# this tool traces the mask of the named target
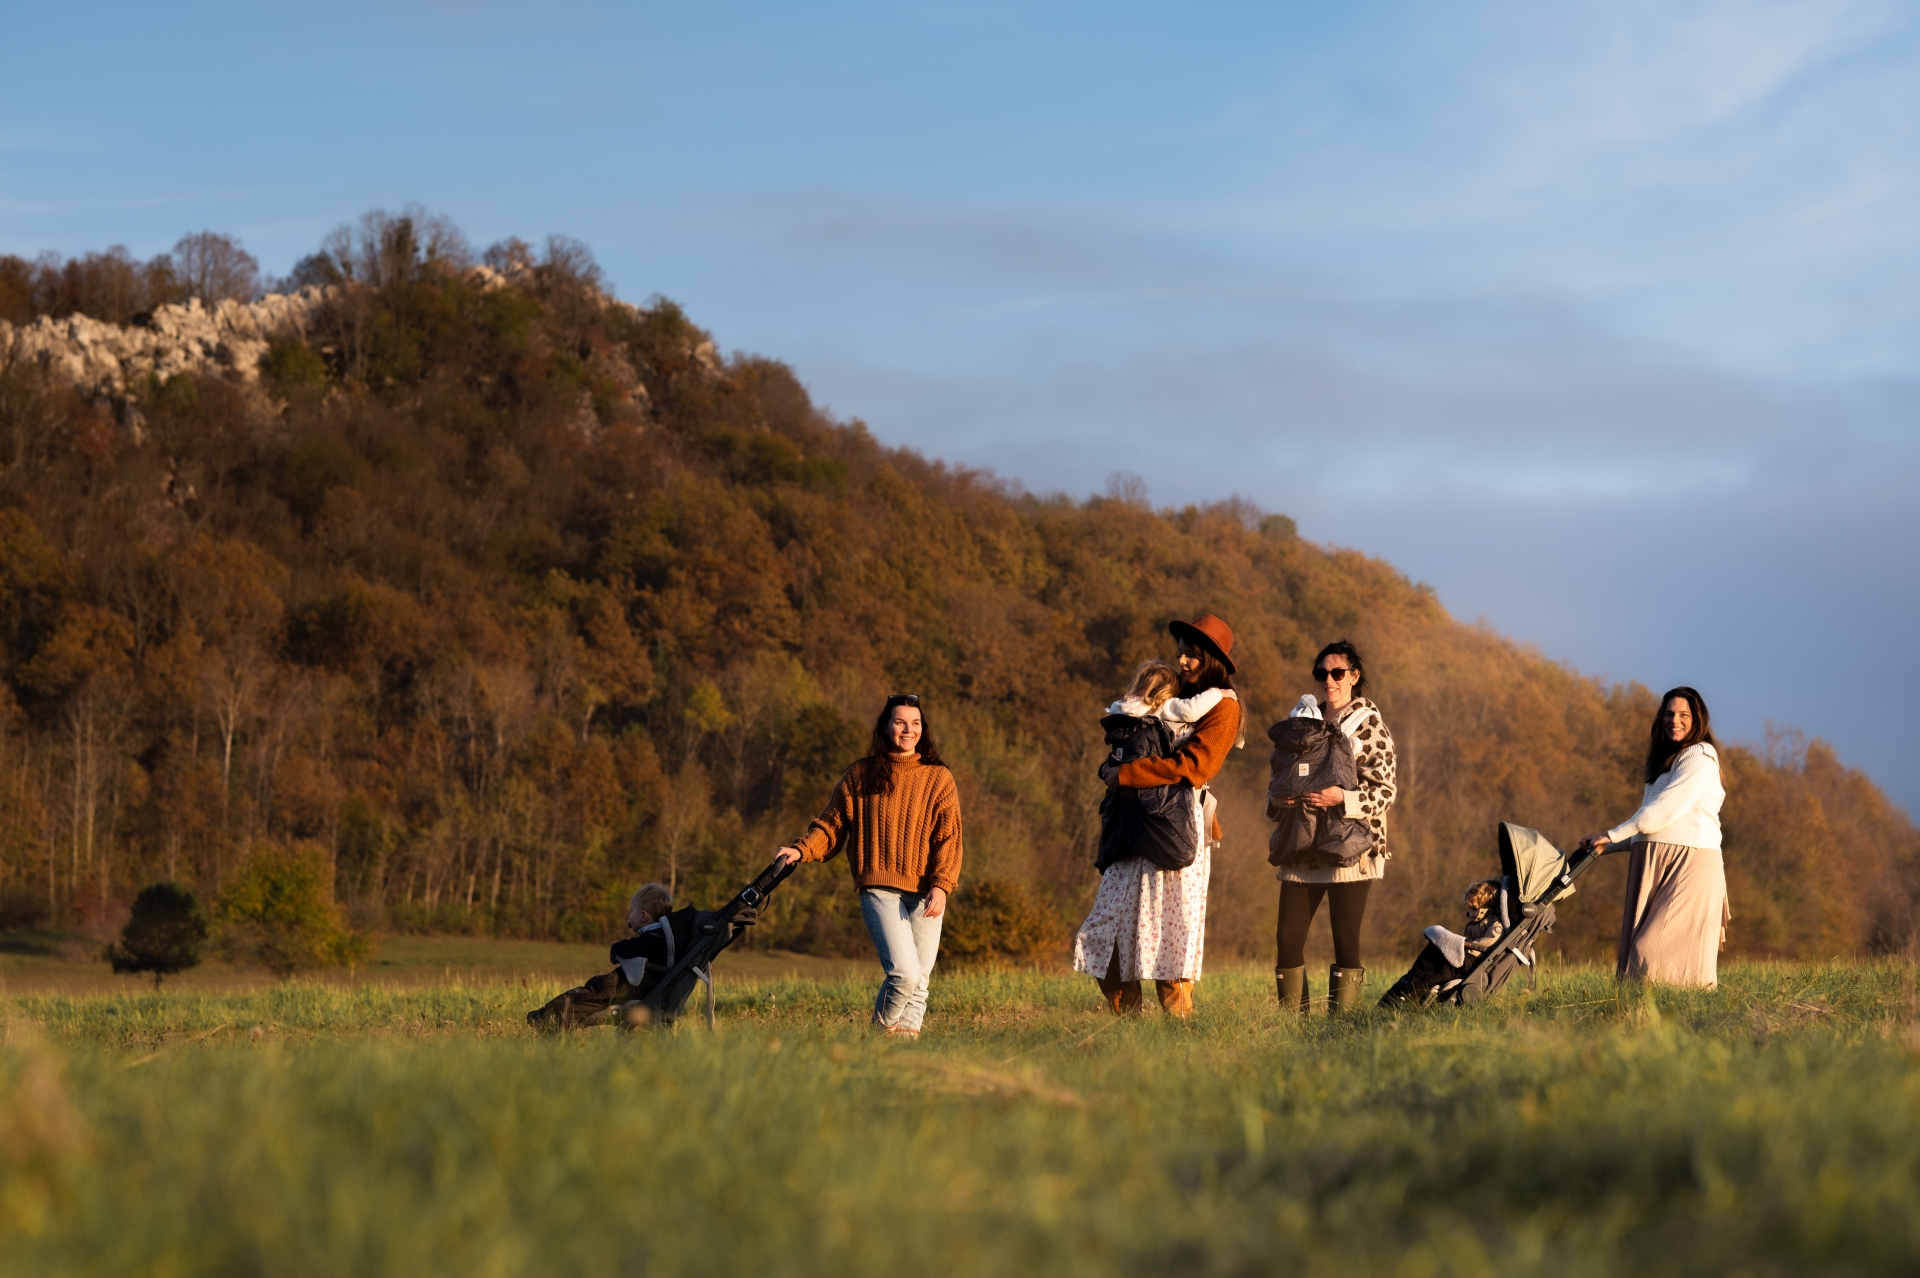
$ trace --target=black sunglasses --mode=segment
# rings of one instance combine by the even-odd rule
[[[886,703],[888,707],[907,706],[918,708],[920,704],[920,696],[916,694],[894,694],[889,696]]]
[[[1351,667],[1329,668],[1316,666],[1312,671],[1312,676],[1314,680],[1323,682],[1332,677],[1336,682],[1344,680],[1346,676],[1355,673]]]

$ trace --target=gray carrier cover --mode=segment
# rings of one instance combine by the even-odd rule
[[[1116,862],[1143,857],[1164,870],[1183,870],[1195,860],[1202,833],[1193,787],[1185,779],[1172,784],[1134,789],[1109,788],[1100,805],[1101,826],[1096,853],[1096,868],[1103,873]],[[1108,759],[1115,764],[1146,758],[1166,758],[1174,752],[1168,726],[1156,719],[1110,714],[1101,720],[1107,743],[1113,747]]]
[[[1268,819],[1278,823],[1269,840],[1269,864],[1302,868],[1354,866],[1372,848],[1372,832],[1363,820],[1347,817],[1341,809],[1282,806],[1282,799],[1300,798],[1333,785],[1351,791],[1359,787],[1351,743],[1341,730],[1318,719],[1301,717],[1282,720],[1267,732],[1274,744],[1266,811]]]

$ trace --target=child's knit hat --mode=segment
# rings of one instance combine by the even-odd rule
[[[1306,694],[1301,696],[1295,707],[1290,711],[1289,718],[1308,718],[1319,720],[1323,718],[1316,699],[1312,694]]]

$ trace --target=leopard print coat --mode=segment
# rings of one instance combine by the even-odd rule
[[[1352,743],[1359,789],[1347,792],[1346,816],[1366,821],[1373,835],[1373,847],[1353,867],[1282,868],[1277,877],[1285,881],[1326,884],[1382,879],[1389,856],[1386,815],[1396,796],[1396,755],[1393,740],[1375,703],[1363,697],[1352,700],[1337,723]]]

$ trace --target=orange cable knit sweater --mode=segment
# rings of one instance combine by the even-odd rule
[[[842,777],[825,809],[794,844],[805,861],[826,861],[846,847],[853,876],[858,887],[883,887],[917,894],[937,886],[950,894],[957,887],[963,854],[959,802],[952,774],[946,767],[922,765],[917,753],[888,756],[893,773],[891,792],[873,798],[855,791],[858,762]]]

